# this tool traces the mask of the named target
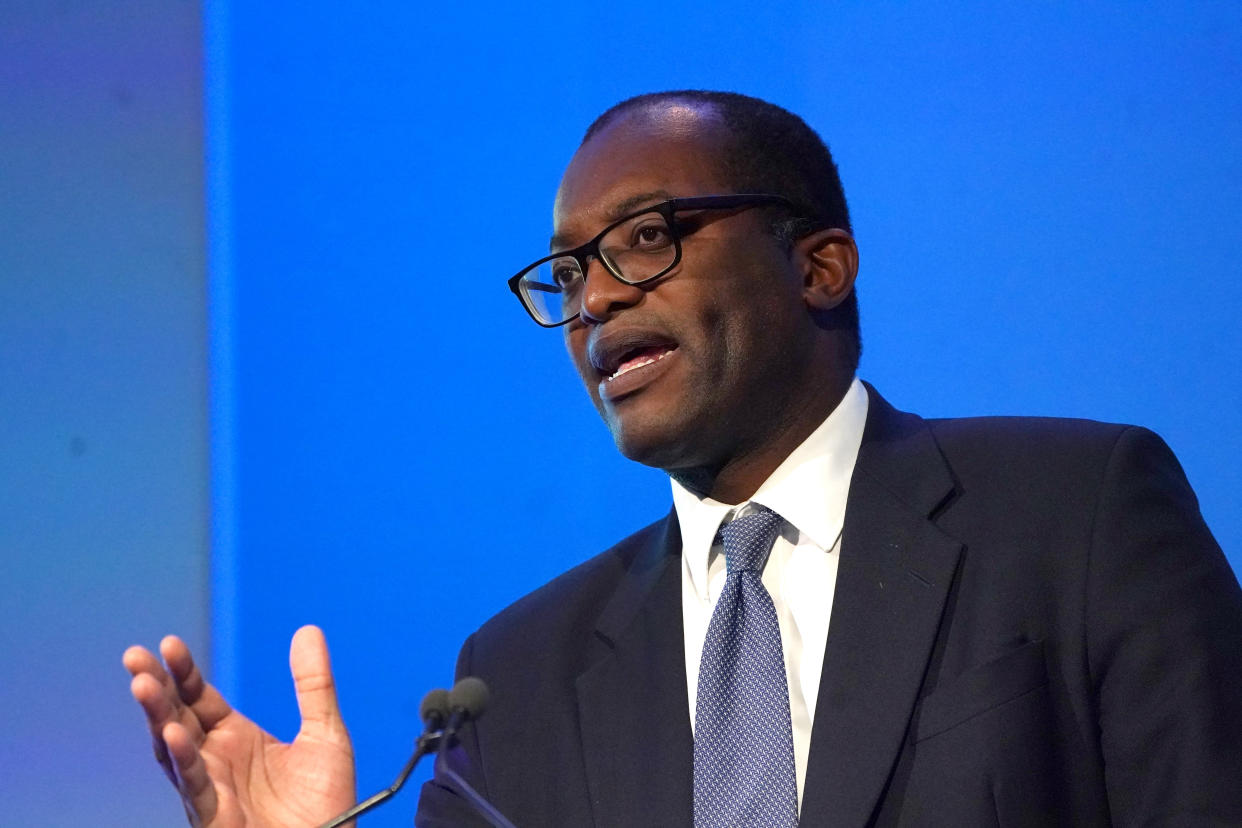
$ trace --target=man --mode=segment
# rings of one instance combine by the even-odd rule
[[[519,273],[510,284],[538,323],[563,327],[570,355],[623,455],[669,471],[675,511],[503,611],[465,642],[458,672],[481,676],[492,688],[492,709],[464,733],[456,769],[518,825],[1219,824],[1242,820],[1242,596],[1171,453],[1149,431],[1087,422],[1017,419],[928,421],[896,411],[853,377],[860,349],[853,285],[858,263],[843,196],[828,149],[796,116],[755,99],[723,93],[677,92],[623,101],[593,124],[564,176],[555,207],[552,255]],[[293,745],[280,745],[230,708],[202,679],[181,642],[167,638],[161,648],[173,680],[145,649],[128,650],[125,659],[163,761],[195,817],[210,825],[313,825],[352,804],[352,762],[320,633],[308,628],[295,635],[291,656],[304,726]],[[451,783],[437,778],[424,787],[417,823],[428,827],[477,823]]]

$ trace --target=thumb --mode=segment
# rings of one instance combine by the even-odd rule
[[[301,628],[294,634],[290,648],[290,666],[302,721],[299,736],[330,741],[347,741],[347,735],[339,709],[326,640],[322,631],[316,626],[309,625]]]

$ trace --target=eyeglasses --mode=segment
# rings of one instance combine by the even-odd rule
[[[508,285],[534,320],[543,327],[556,327],[567,323],[579,315],[587,270],[591,259],[598,259],[611,276],[625,284],[640,285],[656,280],[670,271],[681,261],[681,237],[689,232],[673,217],[677,212],[693,210],[722,210],[765,204],[777,204],[796,209],[790,199],[774,194],[730,194],[671,199],[624,216],[606,227],[592,240],[573,249],[557,252],[536,261],[509,279]]]

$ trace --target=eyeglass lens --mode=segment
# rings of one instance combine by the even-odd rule
[[[635,216],[608,230],[598,242],[599,255],[613,275],[628,283],[638,283],[655,278],[671,268],[676,259],[676,246],[671,229],[661,213],[653,211]],[[585,279],[581,264],[575,256],[561,256],[540,263],[523,274],[520,281],[521,293],[528,305],[541,320],[549,324],[559,323],[577,314],[581,306],[581,294]]]

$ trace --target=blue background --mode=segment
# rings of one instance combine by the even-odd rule
[[[161,826],[181,821],[179,804],[156,767],[120,661],[121,650],[137,640],[153,645],[167,630],[177,630],[204,653],[209,652],[208,395],[200,13],[195,3],[144,0],[48,1],[4,0],[0,4],[0,575],[0,824],[38,826]]]
[[[899,406],[927,416],[1022,413],[1140,422],[1160,432],[1182,459],[1210,525],[1239,568],[1242,521],[1233,505],[1242,443],[1239,256],[1242,252],[1242,11],[1233,3],[1114,4],[814,3],[626,6],[476,4],[423,9],[389,1],[356,8],[323,2],[212,3],[203,10],[205,141],[195,158],[205,177],[209,385],[210,505],[213,676],[239,708],[286,739],[298,726],[286,661],[288,637],[301,623],[318,622],[327,632],[358,757],[360,794],[387,785],[410,750],[422,693],[450,681],[460,640],[501,606],[668,510],[664,477],[618,457],[570,368],[558,333],[533,326],[503,284],[512,271],[544,252],[557,180],[589,121],[613,102],[639,92],[682,87],[729,88],[773,100],[804,116],[831,144],[846,185],[861,253],[860,297],[865,348],[860,372]],[[365,820],[367,825],[409,825],[412,792]],[[115,754],[146,751],[136,713],[127,711]],[[152,767],[149,784],[172,822],[180,808]],[[38,361],[24,333],[4,345]],[[116,486],[132,485],[134,471],[116,466]],[[194,479],[195,469],[168,472],[168,480]]]

